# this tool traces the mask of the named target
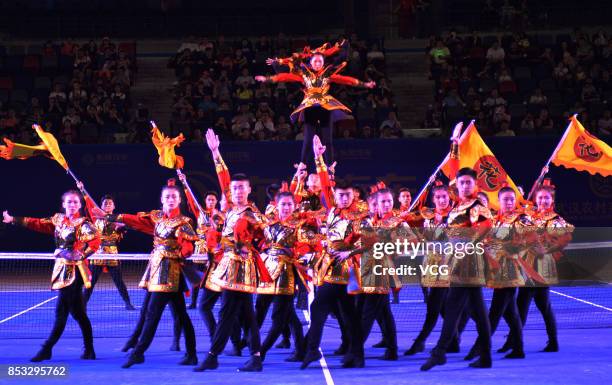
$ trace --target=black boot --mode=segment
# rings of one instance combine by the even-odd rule
[[[480,356],[480,350],[477,346],[476,343],[470,350],[469,352],[464,358],[465,361],[470,361],[479,356]]]
[[[490,356],[481,355],[478,360],[475,361],[469,364],[469,367],[476,368],[490,368],[492,367],[492,363],[491,358]]]
[[[389,348],[388,347],[385,351],[384,355],[380,358],[383,360],[390,361],[396,361],[398,360],[398,356],[397,349]]]
[[[544,352],[558,352],[559,350],[558,342],[555,340],[551,341],[550,339],[547,344],[543,350],[541,351]]]
[[[362,368],[365,366],[365,362],[364,357],[356,356],[352,355],[348,355],[343,359],[342,368]]]
[[[309,365],[311,363],[320,360],[322,356],[320,352],[318,350],[316,351],[308,351],[305,356],[300,367],[300,369],[306,369]]]
[[[127,361],[122,365],[122,368],[129,368],[135,364],[140,364],[144,363],[145,360],[143,355],[130,354]]]
[[[343,343],[333,352],[333,355],[343,355],[347,353],[348,349],[348,348],[347,344]]]
[[[204,361],[202,361],[200,365],[195,368],[194,369],[195,372],[201,372],[207,370],[214,370],[218,368],[218,361],[217,356],[210,353],[209,353]]]
[[[83,353],[80,357],[81,359],[88,360],[94,360],[96,359],[96,355],[93,346],[89,347],[86,347],[83,352]]]
[[[46,360],[50,360],[52,356],[52,350],[51,348],[44,345],[42,347],[35,356],[30,359],[31,362],[40,362]]]
[[[291,346],[291,344],[289,340],[288,339],[284,339],[276,345],[275,348],[282,349],[289,349]]]
[[[405,356],[409,356],[414,355],[418,353],[423,352],[425,347],[424,342],[417,340],[415,340],[411,347],[406,351],[404,353]]]
[[[509,353],[504,356],[504,358],[511,359],[521,359],[525,358],[525,354],[523,350],[524,349],[517,349],[515,348]]]
[[[179,365],[190,366],[192,366],[197,365],[198,361],[197,355],[194,353],[195,354],[190,354],[186,353],[181,361],[179,361]]]
[[[296,350],[291,356],[285,359],[286,362],[301,362],[303,361],[305,356],[305,352],[301,350]]]
[[[179,340],[174,339],[169,349],[171,351],[180,351],[180,347]]]
[[[371,346],[374,348],[387,348],[387,345],[385,340],[384,339],[373,345]]]
[[[512,343],[510,336],[507,336],[506,340],[504,344],[501,348],[497,350],[497,353],[504,353],[512,349],[513,344]]]
[[[460,351],[460,342],[459,338],[454,338],[447,349],[447,353],[459,353]]]
[[[446,362],[446,356],[444,352],[438,351],[434,349],[431,354],[431,355],[425,363],[421,366],[420,370],[423,371],[427,371],[434,367],[435,366],[440,365],[444,365]]]
[[[263,369],[262,360],[260,356],[256,355],[252,355],[251,357],[244,365],[237,369],[240,372],[261,372]]]
[[[122,352],[126,352],[135,347],[137,342],[138,341],[128,340],[124,346],[123,346],[121,350]]]

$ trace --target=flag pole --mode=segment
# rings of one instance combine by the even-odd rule
[[[539,176],[534,183],[527,197],[527,200],[530,200],[536,189],[542,182],[545,176],[548,172],[548,168],[550,164],[568,135],[571,127],[573,123],[573,119],[576,119],[578,114],[574,114],[572,118],[570,118],[570,122],[567,127],[561,139],[553,152],[542,169]]]
[[[439,172],[442,167],[450,157],[450,152],[444,159],[437,167],[433,173],[431,175],[426,183],[421,189],[416,198],[412,200],[411,206],[410,206],[408,211],[412,211],[414,207],[419,201],[422,195],[426,192],[430,185],[434,182],[435,178],[435,177]]]
[[[195,195],[192,190],[188,182],[186,176],[184,179],[184,185],[185,189],[187,189],[189,193],[193,198],[195,204],[200,212],[204,212],[203,208],[201,206],[197,200]],[[177,168],[176,172],[179,177],[185,174],[183,174],[182,170]]]

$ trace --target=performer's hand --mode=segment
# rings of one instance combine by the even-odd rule
[[[14,219],[14,217],[10,215],[9,215],[8,211],[3,211],[3,223],[7,223],[8,224],[13,223]]]
[[[84,189],[84,185],[82,181],[78,181],[77,183],[76,181],[76,185],[79,190],[79,191],[83,192],[85,188]]]
[[[374,81],[371,81],[364,83],[364,87],[371,89],[375,87],[376,86],[376,82]]]
[[[266,64],[269,65],[273,65],[277,60],[277,58],[267,58],[266,60]]]
[[[315,157],[317,157],[322,156],[326,149],[326,147],[322,145],[321,141],[318,135],[314,135],[313,140],[313,150]]]
[[[181,172],[182,173],[177,173],[178,177],[182,184],[186,184],[186,178],[185,174]]]
[[[93,207],[90,212],[96,218],[103,218],[106,216],[106,212],[104,212],[101,208],[97,207]]]
[[[300,164],[294,164],[294,166],[297,170],[296,171],[296,177],[297,177],[299,181],[303,181],[305,178],[307,174],[306,168],[307,168],[306,164],[305,164],[302,162],[298,163]]]
[[[206,133],[206,142],[209,148],[213,154],[213,156],[217,156],[219,149],[220,141],[218,135],[216,135],[213,129],[209,128]]]
[[[267,80],[266,76],[258,75],[254,77],[255,80],[259,82],[266,82]]]
[[[463,122],[458,122],[460,123],[457,123],[453,130],[453,135],[452,133],[451,141],[455,142],[458,141],[463,127]]]
[[[337,163],[335,160],[328,168],[330,174],[335,174],[335,168],[337,164]]]
[[[341,262],[346,260],[350,258],[351,256],[351,255],[350,251],[340,251],[332,254],[332,255],[336,260]]]

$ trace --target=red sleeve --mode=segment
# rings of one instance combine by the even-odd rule
[[[334,75],[330,76],[330,81],[334,83],[339,84],[354,86],[358,86],[361,82],[357,79],[349,76],[346,76],[334,74]]]
[[[20,219],[16,218],[16,223],[19,224],[28,229],[42,233],[49,234],[54,234],[55,229],[55,225],[53,223],[51,218],[38,218],[24,217]]]
[[[317,157],[319,158],[315,158],[315,162],[318,174],[320,178],[321,188],[321,202],[324,207],[328,209],[334,206],[334,202],[332,185],[327,168],[325,164],[322,156]]]
[[[92,198],[87,193],[84,197],[86,208],[87,213],[90,221],[94,222],[95,217],[92,213],[92,209],[96,207],[96,205]]]
[[[214,165],[215,165],[215,169],[220,187],[221,192],[225,197],[229,205],[231,202],[231,196],[229,188],[230,182],[231,181],[229,169],[224,162],[223,158],[220,155],[218,159],[213,159]]]
[[[191,213],[197,218],[199,218],[200,212],[198,208],[198,206],[195,200],[195,197],[191,194],[189,189],[185,188],[184,190],[187,201],[188,207]]]
[[[151,235],[155,234],[154,233],[155,224],[151,218],[148,214],[139,214],[135,215],[129,214],[121,214],[117,216],[117,221],[123,223],[136,230]]]
[[[280,73],[278,74],[270,77],[269,79],[273,82],[277,83],[278,82],[296,82],[303,83],[303,79],[299,76],[291,73]]]

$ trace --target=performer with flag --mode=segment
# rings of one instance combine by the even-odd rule
[[[189,257],[193,252],[193,244],[198,238],[191,225],[189,218],[181,214],[180,207],[181,198],[180,191],[172,179],[162,189],[161,196],[162,210],[155,210],[148,212],[142,212],[135,215],[127,214],[118,214],[108,215],[100,209],[92,209],[97,218],[104,218],[108,221],[123,223],[136,230],[152,235],[154,239],[154,247],[146,270],[138,286],[147,289],[150,294],[144,325],[137,344],[122,367],[128,368],[135,364],[143,363],[145,359],[144,354],[152,342],[163,311],[168,303],[172,303],[185,333],[186,347],[187,352],[179,365],[197,365],[196,345],[194,329],[186,310],[183,292],[187,290],[187,286],[182,269],[182,260]]]
[[[469,366],[476,368],[491,368],[490,339],[490,326],[483,298],[482,287],[486,284],[485,273],[485,262],[483,253],[476,251],[462,256],[456,253],[449,258],[450,272],[450,287],[446,302],[446,312],[440,338],[429,359],[421,367],[421,371],[426,371],[437,365],[442,365],[446,363],[446,352],[456,333],[462,312],[467,308],[473,312],[480,342],[480,358]],[[475,244],[483,238],[489,230],[491,222],[491,213],[476,197],[477,172],[468,167],[458,170],[456,181],[459,197],[457,204],[449,213],[447,221],[449,242],[456,244]]]
[[[355,244],[359,237],[357,232],[359,223],[367,213],[359,210],[353,204],[353,190],[351,185],[343,181],[335,181],[335,185],[333,190],[330,182],[326,164],[322,158],[326,148],[316,134],[313,139],[313,149],[318,173],[320,177],[324,201],[331,203],[331,197],[335,197],[335,206],[328,208],[326,239],[326,248],[316,267],[318,289],[311,307],[311,323],[308,333],[307,352],[301,366],[303,370],[311,363],[320,359],[321,355],[319,349],[325,321],[335,303],[341,309],[342,319],[346,324],[346,328],[350,331],[350,346],[343,360],[343,367],[364,367],[363,339],[360,325],[356,318],[354,306],[347,293],[347,285],[349,281],[349,271],[352,267],[351,260],[358,252]]]
[[[562,251],[571,240],[574,227],[563,219],[554,209],[555,193],[555,187],[547,177],[535,191],[536,212],[531,216],[536,227],[537,242],[532,242],[532,247],[527,253],[525,259],[526,265],[534,270],[541,278],[531,286],[521,287],[517,298],[517,304],[523,328],[526,322],[530,304],[533,299],[544,320],[548,337],[548,341],[542,352],[555,352],[559,351],[556,322],[550,299],[550,286],[558,283],[557,263],[562,256]],[[517,337],[514,333],[510,333],[504,347],[511,346],[516,343]]]
[[[84,349],[81,359],[94,360],[96,356],[94,349],[91,323],[86,313],[85,306],[82,295],[82,287],[91,288],[91,274],[85,260],[99,248],[100,238],[95,227],[87,218],[80,215],[81,203],[81,196],[77,190],[69,190],[62,195],[62,206],[65,211],[47,218],[13,217],[7,211],[3,211],[3,222],[10,224],[22,226],[31,230],[47,234],[54,234],[56,247],[54,254],[55,261],[51,278],[51,289],[59,292],[56,301],[54,325],[50,335],[35,356],[31,358],[31,362],[38,362],[51,359],[52,355],[52,349],[59,339],[64,331],[69,314],[77,321],[83,335]]]
[[[253,307],[252,294],[256,292],[260,282],[271,282],[271,279],[259,255],[253,246],[254,239],[260,236],[266,219],[248,200],[251,189],[249,179],[243,174],[236,174],[231,177],[219,151],[219,138],[211,128],[206,132],[206,140],[213,158],[222,193],[231,205],[221,232],[220,249],[222,256],[217,267],[212,273],[211,282],[222,289],[222,303],[219,322],[215,331],[211,347],[206,358],[194,371],[200,371],[218,369],[218,356],[226,345],[239,314],[243,317],[248,328],[249,348],[252,356],[238,371],[262,371],[260,337]]]
[[[90,259],[91,270],[92,274],[91,283],[91,287],[84,289],[83,295],[85,303],[87,304],[93,292],[95,285],[103,272],[109,273],[125,304],[126,310],[136,310],[131,303],[127,289],[123,279],[119,260],[107,259]],[[118,254],[118,243],[120,242],[127,230],[124,225],[113,223],[109,223],[102,218],[94,219],[94,224],[101,238],[101,246],[95,253],[110,254]],[[101,198],[101,208],[109,215],[113,214],[115,207],[115,202],[113,196],[106,195]],[[89,195],[85,193],[84,183],[78,181],[77,186],[84,196],[85,202],[90,218],[95,218],[91,211],[96,206]]]

